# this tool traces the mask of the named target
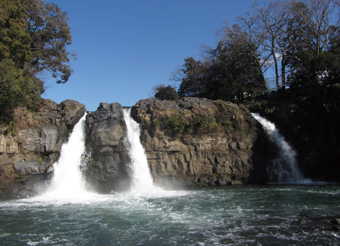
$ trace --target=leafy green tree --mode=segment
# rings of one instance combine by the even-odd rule
[[[29,0],[33,2],[28,10],[28,28],[31,38],[31,45],[30,49],[32,53],[32,56],[30,60],[26,65],[36,74],[43,70],[47,70],[51,72],[53,77],[57,79],[57,83],[65,83],[69,78],[72,71],[69,64],[69,57],[74,55],[67,51],[66,46],[72,44],[72,38],[68,24],[68,20],[67,13],[60,10],[60,8],[55,4],[48,3],[44,4],[43,0]]]
[[[177,72],[181,74],[178,77],[181,82],[178,93],[180,97],[207,97],[207,82],[209,75],[209,66],[208,62],[196,61],[193,57],[185,58],[185,62],[182,68]]]
[[[43,86],[40,80],[35,80],[35,78],[31,76],[27,76],[26,71],[15,66],[13,61],[9,59],[3,59],[0,63],[0,103],[1,109],[0,114],[0,118],[6,117],[10,117],[13,109],[19,106],[25,106],[34,111],[41,99],[40,97],[41,89]]]
[[[0,117],[9,117],[14,108],[20,106],[25,106],[33,110],[39,104],[40,96],[44,91],[43,82],[36,76],[43,70],[49,71],[56,80],[57,83],[65,83],[71,74],[69,59],[72,55],[66,50],[66,46],[71,44],[71,40],[70,29],[67,23],[67,14],[61,11],[57,5],[48,3],[45,4],[43,0],[2,0],[0,3],[0,103]]]
[[[156,87],[155,88],[154,90],[155,92],[154,96],[158,99],[161,100],[167,100],[176,101],[178,98],[177,92],[175,88],[169,85],[168,86],[160,85]]]
[[[217,77],[214,81],[218,81],[218,94],[217,99],[221,99],[231,101],[243,101],[245,96],[260,93],[266,90],[266,85],[262,70],[262,66],[259,52],[257,50],[258,48],[257,41],[244,32],[239,25],[234,25],[227,29],[229,33],[225,33],[223,37],[220,41],[216,49],[211,51],[212,57],[210,58],[216,69],[215,69]]]
[[[29,61],[31,52],[30,53],[31,38],[28,29],[27,3],[21,3],[21,1],[9,0],[4,0],[0,2],[0,59],[10,59],[14,62],[16,67],[23,68],[25,62]]]
[[[204,52],[204,61],[196,61],[191,57],[186,59],[183,67],[180,72],[182,72],[181,81],[179,92],[180,97],[188,96],[203,97],[211,99],[219,99],[231,101],[242,101],[246,95],[259,93],[266,90],[266,86],[261,67],[259,55],[256,50],[255,45],[246,38],[242,33],[236,24],[231,30],[232,34],[221,39],[215,50],[207,46]]]

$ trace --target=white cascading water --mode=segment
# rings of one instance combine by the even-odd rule
[[[130,115],[131,109],[123,109],[123,114],[127,129],[127,134],[126,143],[129,153],[131,161],[130,168],[130,174],[132,181],[131,193],[133,193],[136,195],[145,195],[155,192],[162,190],[154,186],[153,181],[147,161],[147,158],[143,147],[140,141],[140,130],[139,125]]]
[[[131,165],[131,175],[133,182],[131,191],[126,194],[120,194],[114,193],[114,196],[106,195],[102,195],[91,192],[86,189],[86,184],[82,174],[82,157],[85,152],[85,121],[86,115],[84,115],[74,127],[67,143],[62,146],[59,160],[53,164],[54,173],[50,184],[46,191],[40,195],[35,197],[22,200],[33,204],[46,205],[50,204],[55,205],[93,203],[104,203],[112,201],[112,199],[125,200],[129,201],[130,198],[141,197],[153,197],[176,196],[188,194],[185,192],[176,192],[166,191],[153,185],[153,182],[148,165],[146,155],[139,139],[140,134],[139,130],[139,126],[130,116],[130,111],[124,110],[124,117],[127,127],[127,145],[132,162]]]
[[[272,161],[272,166],[266,169],[269,177],[270,182],[287,183],[294,183],[302,181],[303,177],[298,167],[296,159],[296,153],[291,147],[285,140],[283,136],[281,135],[276,127],[273,123],[262,117],[257,113],[252,113],[252,115],[263,127],[265,131],[268,135],[271,142],[272,142],[278,147],[279,151],[279,158]]]
[[[85,186],[85,182],[83,178],[81,170],[82,160],[82,156],[85,151],[85,123],[86,113],[74,127],[72,132],[67,143],[62,145],[59,159],[53,166],[54,173],[50,185],[47,190],[43,195],[45,197],[50,197],[54,199],[73,199],[79,197],[79,198],[87,194]]]

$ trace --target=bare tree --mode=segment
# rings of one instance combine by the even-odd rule
[[[329,43],[329,39],[334,36],[339,27],[340,21],[340,17],[336,13],[339,9],[340,5],[338,0],[304,0],[303,2],[307,8],[302,8],[298,7],[299,2],[295,1],[292,1],[291,10],[295,15],[299,15],[304,22],[309,26],[310,30],[309,34],[314,43],[308,44],[310,49],[314,51],[317,56],[320,52],[324,50]]]
[[[270,1],[265,1],[262,6],[257,2],[253,3],[252,7],[257,20],[257,24],[259,28],[264,34],[264,39],[263,46],[268,49],[273,60],[274,67],[275,71],[275,79],[277,88],[280,88],[279,60],[283,61],[284,53],[284,49],[281,40],[285,31],[286,26],[289,14],[290,14],[288,10],[285,2],[272,0]],[[281,74],[282,79],[285,74]]]

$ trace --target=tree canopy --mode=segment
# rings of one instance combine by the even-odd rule
[[[69,78],[72,71],[70,67],[69,60],[72,55],[65,47],[70,44],[72,39],[68,23],[67,13],[62,11],[56,4],[46,3],[42,0],[1,0],[0,5],[0,99],[1,116],[7,116],[16,106],[25,106],[33,109],[39,101],[41,95],[44,91],[43,81],[39,80],[39,73],[44,70],[49,71],[56,80],[57,83],[65,83]]]
[[[183,66],[178,72],[181,82],[179,89],[179,97],[187,96],[202,97],[213,99],[219,99],[237,102],[242,101],[249,95],[256,94],[266,90],[266,85],[262,70],[261,60],[255,44],[244,35],[239,29],[238,25],[229,28],[229,32],[219,41],[216,48],[206,47],[203,51],[203,60],[196,60],[192,57],[186,58]]]
[[[340,64],[340,0],[268,0],[266,1],[254,1],[250,10],[236,18],[236,23],[232,27],[227,23],[221,28],[219,41],[216,47],[204,47],[202,51],[202,59],[196,60],[192,57],[186,58],[183,66],[174,73],[172,79],[180,82],[178,93],[180,97],[190,96],[214,99],[220,99],[237,102],[243,101],[248,96],[253,96],[269,90],[264,75],[273,68],[272,72],[275,76],[276,89],[281,90],[287,87],[298,88],[313,97],[322,94],[322,102],[326,98],[334,98],[331,105],[337,105],[338,96],[333,93],[339,92],[340,84],[339,78]]]

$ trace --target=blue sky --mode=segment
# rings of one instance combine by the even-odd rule
[[[157,85],[162,84],[176,86],[175,82],[168,80],[172,72],[184,63],[185,58],[191,56],[200,59],[200,45],[215,46],[218,40],[217,31],[227,19],[232,24],[235,17],[250,8],[251,0],[111,0],[44,0],[48,2],[56,3],[60,8],[68,13],[73,41],[68,50],[77,53],[77,61],[71,61],[71,66],[74,71],[67,84],[56,84],[54,80],[49,78],[49,74],[43,74],[41,78],[45,81],[46,91],[42,96],[58,103],[66,99],[73,99],[86,105],[87,109],[91,111],[96,110],[100,102],[117,102],[125,106],[131,106],[140,100],[153,97],[152,88]]]

